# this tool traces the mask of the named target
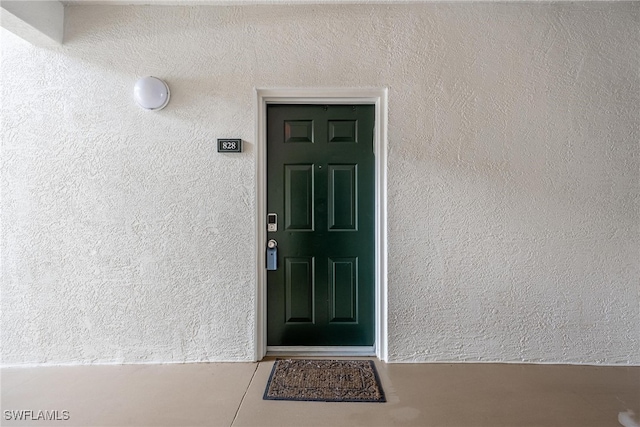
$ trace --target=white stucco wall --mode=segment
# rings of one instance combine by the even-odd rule
[[[255,87],[389,87],[388,215],[389,221],[389,361],[510,361],[621,364],[640,364],[640,70],[640,3],[554,4],[479,4],[186,7],[70,6],[66,13],[65,45],[50,49],[35,47],[4,30],[0,34],[2,62],[2,277],[1,301],[2,364],[218,361],[245,361],[253,358],[256,296],[255,251]],[[171,103],[161,112],[142,111],[131,99],[135,79],[146,74],[165,78],[172,90]],[[239,155],[219,155],[214,148],[217,137],[243,137],[246,151]]]

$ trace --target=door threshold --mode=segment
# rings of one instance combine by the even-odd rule
[[[375,347],[373,346],[267,346],[267,356],[348,356],[361,357],[376,356]]]

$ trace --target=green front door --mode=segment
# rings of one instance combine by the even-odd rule
[[[267,238],[277,240],[277,270],[267,272],[268,346],[370,346],[374,344],[374,325],[375,277],[374,270],[375,182],[373,145],[374,127],[374,105],[267,105],[267,210],[277,215],[277,231],[267,232]]]

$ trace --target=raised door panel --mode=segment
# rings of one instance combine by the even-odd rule
[[[329,229],[333,231],[352,231],[357,230],[358,207],[357,198],[357,165],[351,164],[349,165],[329,165],[328,170],[329,181],[328,190],[328,219]]]
[[[311,257],[287,257],[285,260],[285,291],[286,323],[314,323],[314,259]]]
[[[286,229],[292,231],[312,231],[314,228],[314,182],[313,165],[285,165],[285,219]]]
[[[331,120],[329,123],[329,127],[328,131],[330,143],[357,143],[357,120]]]
[[[329,258],[329,266],[330,314],[330,322],[349,322],[353,323],[358,321],[358,261],[356,256],[349,258]]]
[[[313,143],[314,139],[314,124],[313,120],[286,120],[284,123],[284,139],[285,143]]]

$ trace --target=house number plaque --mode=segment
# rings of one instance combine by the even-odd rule
[[[238,153],[242,152],[242,139],[217,139],[218,147],[217,152],[233,153]]]

